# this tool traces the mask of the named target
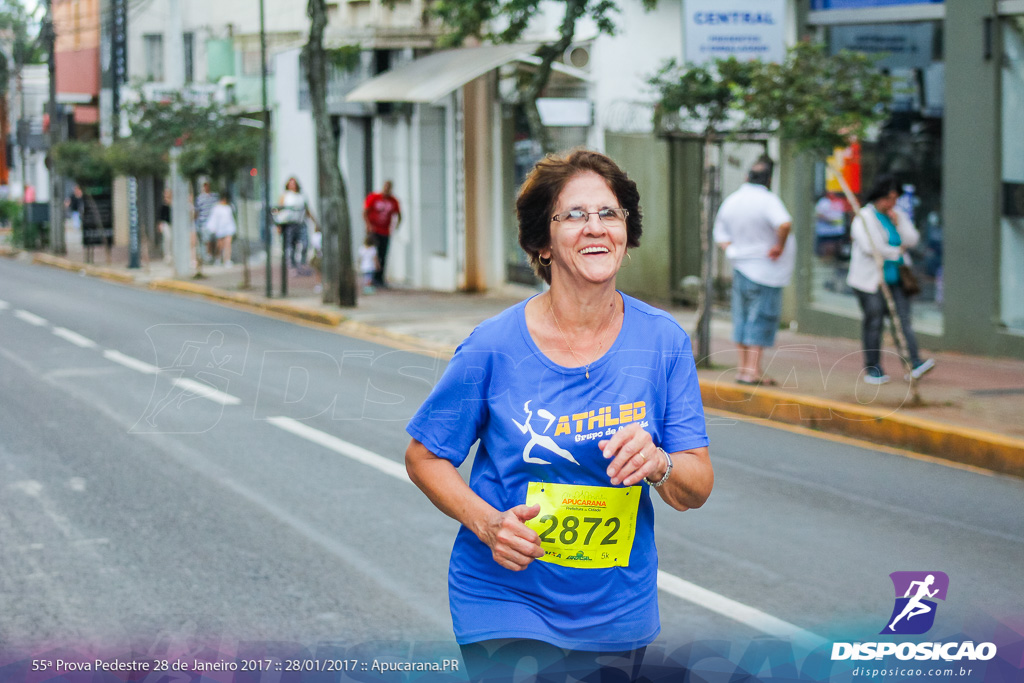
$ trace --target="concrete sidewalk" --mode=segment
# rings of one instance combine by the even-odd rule
[[[893,352],[883,362],[894,381],[878,388],[861,382],[862,357],[859,341],[780,331],[774,348],[765,352],[766,373],[779,384],[775,387],[747,387],[734,383],[736,358],[728,315],[722,314],[712,322],[712,368],[699,371],[705,407],[761,419],[783,422],[832,434],[849,436],[1024,478],[1024,361],[969,356],[953,353],[922,354],[936,359],[937,367],[920,382],[919,393],[924,405],[912,406],[909,384],[901,380],[904,370]],[[396,288],[362,296],[354,309],[324,305],[315,289],[316,277],[309,268],[289,271],[287,297],[280,297],[280,264],[274,263],[271,300],[264,296],[267,269],[263,263],[252,263],[247,290],[242,266],[203,266],[203,278],[175,279],[168,263],[149,263],[138,269],[128,269],[125,249],[114,248],[109,265],[102,250],[96,250],[97,265],[84,264],[84,254],[69,240],[69,254],[63,258],[34,253],[34,261],[132,284],[191,294],[300,319],[353,335],[374,337],[393,346],[449,355],[477,324],[536,291],[527,287],[511,287],[485,294],[444,293]],[[692,336],[696,327],[694,310],[663,305]]]

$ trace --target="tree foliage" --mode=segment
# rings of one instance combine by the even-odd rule
[[[876,68],[872,57],[851,51],[829,54],[823,45],[804,41],[790,47],[783,63],[740,62],[734,58],[720,60],[708,65],[679,65],[671,61],[649,80],[659,95],[655,111],[655,124],[661,131],[672,125],[684,126],[688,123],[717,130],[738,128],[774,134],[794,142],[798,149],[828,154],[835,148],[847,145],[851,138],[862,138],[869,128],[885,119],[892,94],[892,80]]]
[[[577,22],[589,16],[601,34],[614,35],[617,30],[616,20],[621,8],[612,0],[563,0],[553,3],[536,0],[438,0],[431,6],[430,13],[441,19],[447,30],[441,41],[444,46],[459,46],[469,39],[500,43],[513,43],[522,40],[528,27],[544,6],[565,6],[556,41],[542,44],[537,53],[541,61],[528,77],[520,82],[519,92],[533,139],[541,144],[544,151],[551,151],[550,139],[540,119],[536,104],[550,78],[554,63],[575,41]],[[643,6],[648,10],[656,6],[656,0],[642,0]]]
[[[40,24],[37,17],[27,10],[23,4],[16,0],[0,0],[0,33],[8,35],[7,49],[0,51],[0,93],[7,93],[10,79],[13,74],[19,73],[25,64],[40,64],[46,62],[46,53],[43,45],[39,38]]]
[[[54,147],[52,153],[55,169],[60,175],[71,178],[84,189],[90,186],[110,184],[114,173],[107,156],[106,148],[97,141],[66,140]]]
[[[892,80],[875,67],[875,58],[866,54],[845,50],[830,56],[823,45],[801,41],[790,48],[784,64],[765,64],[755,72],[749,92],[744,95],[743,108],[748,118],[765,128],[772,128],[781,138],[794,141],[801,150],[831,153],[834,148],[846,146],[850,140],[863,138],[868,128],[885,120],[892,97]]]
[[[140,178],[145,177],[164,178],[168,172],[168,162],[165,154],[153,146],[131,138],[116,140],[111,146],[106,149],[105,155],[107,162],[115,175]]]
[[[691,65],[681,66],[674,60],[669,60],[649,82],[661,94],[655,109],[655,127],[662,131],[667,124],[666,117],[678,116],[701,124],[705,128],[717,129],[728,120],[750,89],[755,73],[760,66],[757,62],[736,60],[735,56],[706,65]]]
[[[121,162],[117,170],[127,175],[160,177],[167,173],[167,155],[171,147],[180,145],[182,149],[179,166],[183,175],[193,181],[204,175],[224,184],[232,182],[240,170],[257,165],[260,146],[258,129],[243,124],[239,116],[225,113],[213,103],[198,103],[188,99],[178,92],[168,99],[159,101],[142,100],[126,107],[131,122],[131,137],[115,144],[114,148],[121,146],[125,153],[115,156]],[[148,160],[132,158],[130,153],[133,149]]]

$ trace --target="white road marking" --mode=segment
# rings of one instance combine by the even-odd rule
[[[1,300],[0,301],[0,311],[6,310],[9,309],[10,305],[7,301]]]
[[[270,417],[268,422],[284,430],[343,455],[358,462],[365,464],[391,476],[406,482],[411,483],[404,466],[390,459],[311,427],[291,418],[285,417]]]
[[[177,378],[172,381],[177,386],[201,397],[214,401],[223,405],[237,405],[242,402],[240,398],[234,396],[220,391],[206,384],[187,378]]]
[[[147,374],[159,374],[160,369],[154,366],[134,358],[123,354],[115,350],[105,350],[103,353],[104,357],[125,367]]]
[[[795,644],[812,649],[826,642],[822,637],[742,603],[730,599],[663,571],[658,571],[658,587],[667,593],[748,626],[762,633],[776,637],[792,640]],[[267,422],[291,433],[376,469],[397,479],[411,483],[404,466],[394,461],[287,417],[270,417]]]
[[[68,329],[61,327],[54,327],[52,331],[56,336],[60,337],[73,344],[82,348],[96,348],[96,342]]]
[[[15,309],[14,315],[18,318],[26,322],[35,326],[43,326],[47,324],[47,321],[43,318],[27,311],[20,309]]]
[[[826,642],[822,637],[742,603],[730,599],[663,571],[658,571],[658,585],[659,589],[769,635],[784,639],[789,639],[798,644],[812,649]]]

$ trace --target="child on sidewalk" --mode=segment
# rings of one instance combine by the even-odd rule
[[[323,291],[322,278],[322,269],[323,253],[322,249],[323,241],[323,235],[318,224],[317,224],[315,231],[310,238],[310,246],[313,252],[309,262],[310,266],[314,272],[316,280],[314,287],[314,293],[320,293]]]
[[[367,233],[363,245],[359,248],[358,255],[359,266],[363,281],[363,294],[372,294],[375,290],[373,284],[375,274],[379,267],[379,261],[374,238],[370,233]]]

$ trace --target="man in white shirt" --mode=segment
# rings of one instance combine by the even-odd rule
[[[732,297],[733,337],[738,346],[739,362],[736,382],[748,385],[775,385],[774,380],[762,376],[761,364],[764,348],[773,345],[781,313],[782,289],[789,284],[795,263],[796,250],[795,239],[790,233],[792,220],[781,199],[770,191],[773,163],[767,156],[762,156],[749,171],[747,182],[725,199],[716,217],[713,234],[715,242],[723,248],[734,269]]]

